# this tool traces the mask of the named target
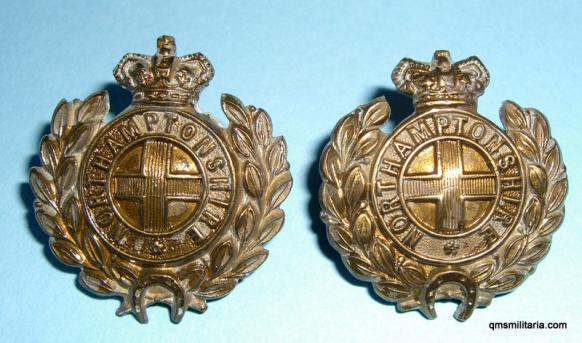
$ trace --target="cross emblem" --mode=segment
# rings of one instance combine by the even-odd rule
[[[200,174],[171,174],[171,167],[174,162],[172,154],[173,143],[157,140],[149,140],[144,143],[141,158],[139,174],[125,174],[119,173],[112,178],[112,192],[115,198],[122,200],[132,200],[139,203],[141,210],[141,222],[143,231],[151,233],[162,233],[168,230],[168,202],[174,200],[189,202],[200,201],[202,181]]]
[[[405,177],[403,181],[403,192],[405,201],[437,201],[437,220],[435,229],[437,233],[452,234],[461,233],[465,228],[464,200],[486,200],[495,198],[495,175],[492,171],[484,173],[465,173],[460,141],[456,140],[444,140],[436,142],[436,159],[435,163],[436,173],[431,175],[414,175]]]

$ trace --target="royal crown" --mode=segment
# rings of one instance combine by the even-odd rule
[[[131,53],[124,56],[114,70],[114,75],[117,81],[126,88],[133,92],[134,102],[144,102],[163,105],[190,106],[197,101],[200,91],[207,85],[214,75],[214,70],[210,62],[202,53],[196,53],[176,58],[176,47],[174,38],[170,36],[160,36],[157,41],[157,53],[153,56]]]
[[[477,97],[482,95],[489,81],[489,72],[478,58],[473,56],[452,64],[449,52],[444,50],[435,51],[431,64],[425,63],[406,58],[401,60],[392,73],[392,80],[401,92],[412,95],[416,107],[440,105],[467,105],[472,106],[476,105]]]

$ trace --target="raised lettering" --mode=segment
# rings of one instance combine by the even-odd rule
[[[401,208],[401,204],[397,196],[392,199],[388,200],[384,200],[380,202],[380,209],[382,214],[384,215],[393,211],[397,210]]]
[[[415,249],[416,246],[421,239],[424,235],[424,234],[417,229],[413,227],[411,227],[402,239],[401,241],[403,245],[404,245],[411,249]]]
[[[227,200],[218,199],[214,198],[210,198],[209,201],[209,203],[219,206],[219,207],[228,208],[230,204],[227,201]]]
[[[499,168],[504,170],[514,165],[515,163],[515,157],[512,155],[505,155],[498,160],[498,164]]]
[[[387,159],[383,159],[383,160],[380,166],[380,172],[391,175],[396,176],[400,173],[400,170],[402,166],[396,162],[391,161]]]
[[[214,172],[218,170],[218,169],[222,169],[225,165],[225,162],[223,158],[221,157],[216,157],[215,159],[208,161],[206,165],[207,169],[211,172]]]
[[[209,183],[209,189],[212,191],[230,191],[231,187],[229,179],[225,177],[216,177],[214,178],[210,178]]]
[[[182,128],[180,132],[180,135],[183,140],[187,141],[191,139],[195,136],[197,132],[197,127],[190,123],[186,123]]]
[[[143,114],[146,125],[148,131],[152,131],[155,127],[155,126],[158,122],[158,116],[156,112],[146,112]]]
[[[383,192],[392,191],[396,189],[396,184],[383,180],[378,180],[376,184],[376,194],[379,196],[381,196]]]
[[[435,134],[429,127],[426,123],[429,121],[426,118],[425,122],[418,122],[408,127],[407,131],[410,136],[417,144],[425,141],[429,139],[435,135]]]
[[[394,145],[401,158],[402,159],[406,159],[406,158],[412,151],[412,147],[406,144],[396,141],[394,141]]]
[[[410,223],[408,218],[402,215],[401,215],[392,219],[390,223],[389,224],[390,229],[392,230],[394,234],[400,234],[406,231],[409,227]]]
[[[107,205],[108,203],[107,197],[105,193],[101,192],[100,194],[94,195],[91,196],[87,198],[87,204],[89,208],[95,208],[100,206]]]
[[[169,112],[164,113],[164,114],[166,121],[165,132],[167,133],[171,133],[172,130],[175,123],[178,119],[178,115],[174,113],[170,112]]]
[[[112,160],[111,160],[106,157],[97,154],[94,158],[91,163],[91,165],[97,168],[107,171],[110,167],[112,163]]]
[[[200,157],[205,157],[212,152],[216,148],[216,144],[208,137],[205,137],[195,144],[192,148]]]
[[[110,225],[113,220],[114,216],[114,214],[108,209],[106,209],[96,214],[95,219],[97,224],[101,227],[106,227]]]
[[[456,134],[458,135],[462,135],[464,131],[464,124],[467,122],[468,118],[468,117],[460,115],[452,115],[453,121],[456,125]]]
[[[507,203],[514,203],[516,204],[521,202],[521,199],[518,198],[514,198],[510,196],[509,197],[507,193],[504,193],[502,197],[501,196],[501,200],[506,202]]]
[[[437,125],[436,123],[437,132],[441,135],[444,133],[446,126],[447,128],[450,124],[449,118],[445,116],[438,116],[436,120]]]
[[[106,140],[106,144],[108,145],[114,155],[115,154],[120,150],[125,146],[120,142],[119,142],[111,137],[108,137]]]
[[[497,232],[489,225],[487,225],[484,229],[478,232],[478,235],[482,237],[483,240],[487,246],[491,246],[494,242],[498,240],[499,236]]]
[[[492,154],[497,154],[499,149],[504,145],[504,143],[501,138],[498,134],[494,134],[485,145],[486,149]]]
[[[501,180],[501,188],[503,191],[508,190],[517,190],[521,189],[521,178],[518,176],[515,176],[511,177],[502,177]]]
[[[477,122],[470,128],[471,136],[473,139],[478,141],[479,140],[485,135],[486,131],[485,126],[481,123]]]
[[[140,131],[139,128],[132,118],[130,119],[125,122],[119,126],[119,131],[120,133],[123,137],[126,142],[128,142],[136,138],[140,135]]]
[[[220,218],[219,218],[212,213],[206,210],[205,210],[201,213],[200,220],[205,223],[210,227],[213,228],[217,226],[220,222]]]

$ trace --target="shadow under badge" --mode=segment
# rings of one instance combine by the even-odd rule
[[[162,36],[157,41],[157,55],[126,54],[113,72],[117,81],[134,95],[130,104],[117,87],[109,83],[105,89],[115,90],[111,103],[112,112],[122,112],[108,123],[103,122],[111,107],[107,91],[97,93],[84,100],[62,101],[55,110],[49,133],[41,139],[40,167],[31,167],[30,185],[35,196],[34,209],[38,223],[49,236],[50,249],[61,262],[81,269],[79,277],[82,286],[97,295],[122,297],[123,301],[116,314],[133,313],[141,323],[147,321],[146,307],[158,302],[171,306],[171,319],[178,323],[189,308],[202,313],[207,307],[207,300],[217,299],[230,293],[238,282],[256,269],[266,260],[268,252],[263,246],[279,232],[284,220],[284,212],[279,208],[291,189],[292,181],[286,156],[287,147],[283,137],[273,137],[271,118],[263,109],[243,105],[236,97],[224,94],[221,100],[223,110],[229,120],[229,126],[224,128],[210,115],[197,112],[196,103],[200,92],[214,76],[214,69],[205,56],[199,53],[177,57],[174,37]]]
[[[353,275],[364,281],[371,282],[376,293],[385,300],[396,303],[401,311],[418,309],[428,318],[436,318],[435,302],[441,300],[460,301],[455,318],[461,321],[468,319],[476,307],[489,305],[495,295],[509,292],[521,284],[549,250],[552,235],[562,222],[567,184],[566,172],[557,142],[551,137],[547,119],[538,111],[506,101],[500,110],[505,132],[477,113],[477,99],[489,83],[489,73],[478,58],[471,57],[453,64],[447,51],[436,51],[431,64],[403,59],[394,70],[392,78],[399,90],[413,96],[415,112],[387,134],[380,130],[388,120],[390,109],[387,101],[381,97],[357,108],[339,121],[321,158],[322,183],[320,198],[322,209],[321,217],[326,224],[329,240]]]

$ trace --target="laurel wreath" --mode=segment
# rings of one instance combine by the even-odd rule
[[[52,251],[57,258],[67,265],[83,267],[79,279],[92,290],[100,294],[107,294],[124,288],[123,271],[115,268],[104,268],[110,264],[111,255],[106,253],[102,242],[96,234],[87,229],[87,223],[82,211],[77,188],[78,175],[82,157],[89,143],[104,124],[103,119],[109,110],[109,101],[106,91],[91,95],[83,102],[76,99],[70,102],[63,100],[57,105],[53,115],[50,133],[41,139],[40,153],[41,167],[33,167],[30,172],[30,184],[36,197],[34,204],[36,217],[39,224],[50,237],[49,243]]]
[[[387,122],[389,115],[389,106],[384,98],[378,98],[367,104],[359,107],[342,119],[332,134],[331,141],[322,154],[321,165],[323,180],[321,191],[322,219],[327,225],[329,240],[341,254],[344,262],[358,279],[372,282],[375,290],[381,296],[392,301],[406,298],[422,287],[427,277],[426,272],[418,262],[399,253],[379,232],[369,201],[368,173],[374,151],[382,142],[380,128]]]
[[[221,103],[224,111],[231,122],[226,130],[229,140],[240,159],[237,164],[237,175],[242,175],[243,195],[233,225],[227,228],[208,253],[193,261],[186,261],[174,271],[163,268],[147,267],[148,274],[154,272],[172,279],[189,295],[186,306],[202,312],[207,308],[206,300],[225,296],[234,288],[237,282],[260,266],[267,259],[268,251],[262,247],[279,232],[284,220],[284,213],[279,207],[291,190],[292,181],[286,156],[286,144],[282,137],[273,138],[271,121],[266,112],[251,106],[245,107],[235,96],[223,95]],[[101,238],[90,228],[82,211],[77,181],[83,156],[90,142],[104,125],[103,119],[110,109],[107,91],[91,95],[83,101],[62,101],[56,106],[51,125],[51,133],[42,138],[40,152],[41,166],[30,168],[30,185],[36,197],[34,204],[37,221],[50,238],[49,242],[52,252],[63,263],[81,268],[80,281],[88,289],[100,295],[122,294],[124,300],[117,314],[135,313],[141,321],[148,321],[142,308],[132,300],[136,285],[145,267],[138,262],[119,255],[107,248]],[[170,294],[166,299],[147,299],[150,303],[159,300],[173,305],[175,294]],[[172,317],[179,322],[182,314],[177,312]]]
[[[239,158],[237,175],[241,176],[242,188],[245,192],[234,224],[210,253],[207,274],[196,293],[208,298],[217,298],[225,295],[233,289],[237,281],[258,268],[267,259],[268,251],[262,246],[272,239],[280,230],[284,221],[284,212],[279,207],[291,190],[292,180],[286,156],[287,147],[283,137],[272,138],[272,123],[266,112],[253,106],[244,106],[235,96],[224,94],[221,100],[223,110],[230,122],[228,133],[229,139]]]
[[[378,230],[377,223],[369,202],[369,172],[374,149],[384,142],[380,129],[389,118],[389,107],[385,100],[380,98],[358,108],[343,118],[332,134],[331,141],[322,154],[321,169],[323,180],[320,197],[322,209],[322,220],[326,223],[329,240],[341,254],[344,262],[358,279],[372,282],[375,291],[386,300],[396,302],[403,310],[417,307],[416,300],[429,279],[432,267],[423,265],[399,252]],[[502,110],[502,119],[507,128],[507,132],[526,162],[527,168],[527,179],[533,190],[529,196],[522,223],[516,233],[492,255],[468,267],[471,277],[479,286],[479,290],[493,294],[509,291],[519,285],[535,269],[535,265],[544,257],[550,247],[551,235],[559,226],[564,216],[564,200],[567,188],[566,174],[558,145],[551,136],[546,119],[539,111],[532,109],[523,109],[511,102],[506,102]]]
[[[522,156],[526,163],[527,179],[531,188],[523,216],[523,222],[518,228],[517,233],[512,235],[509,241],[504,243],[503,247],[483,263],[479,262],[471,276],[478,282],[483,290],[498,293],[508,292],[521,284],[529,274],[533,273],[537,264],[548,252],[551,244],[551,235],[558,229],[564,218],[564,202],[567,191],[567,180],[566,171],[557,142],[551,137],[550,128],[544,115],[536,109],[528,108],[523,109],[511,101],[507,101],[503,105],[500,116],[509,136]]]

